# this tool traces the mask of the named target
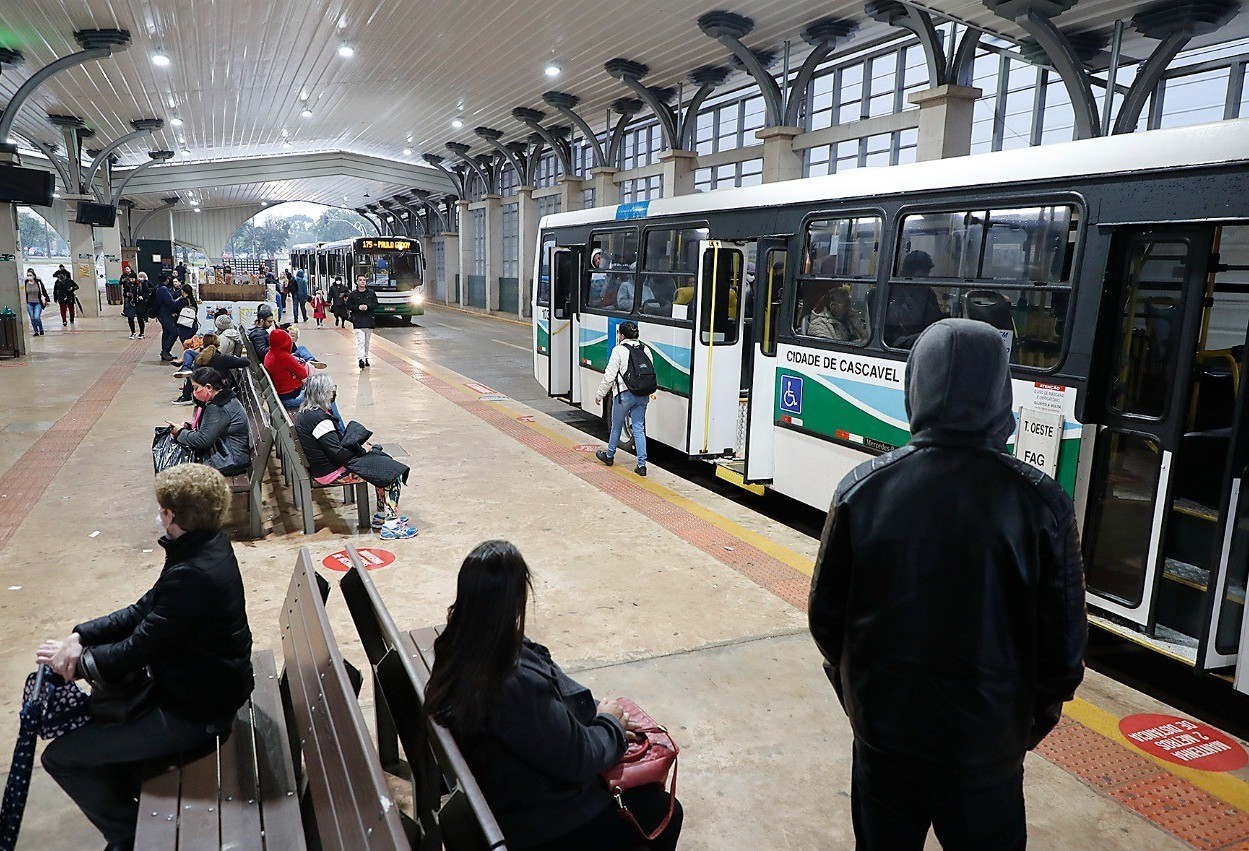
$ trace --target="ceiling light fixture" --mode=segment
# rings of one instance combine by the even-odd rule
[[[171,61],[169,57],[162,49],[159,49],[152,55],[151,60],[153,64],[159,67],[166,67],[170,65]]]
[[[183,126],[184,122],[180,117],[175,116],[170,119],[170,125],[174,127],[179,127]]]
[[[310,108],[305,107],[300,113],[301,117],[306,118],[312,117],[313,113]]]
[[[302,89],[299,95],[299,101],[307,101],[309,98],[309,94],[306,89]]]
[[[194,210],[194,212],[199,213],[201,212],[201,208],[199,207],[195,207]]]
[[[405,147],[403,150],[403,155],[408,156],[412,154],[412,149],[409,147]]]
[[[286,128],[282,128],[281,130],[281,134],[284,138],[288,136],[288,132]]]
[[[561,69],[559,65],[555,62],[550,62],[544,69],[545,76],[553,78],[559,76]]]
[[[289,149],[292,147],[291,143],[288,141],[283,143],[283,148],[285,149]]]
[[[464,123],[459,117],[453,119],[451,123],[451,127],[458,129],[463,127]]]
[[[351,58],[354,54],[354,49],[348,43],[344,43],[339,46],[337,53],[340,57],[347,58]]]

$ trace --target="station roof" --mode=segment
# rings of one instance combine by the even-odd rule
[[[727,50],[700,32],[695,20],[707,11],[728,10],[754,19],[755,29],[743,41],[753,49],[781,50],[789,39],[794,66],[808,49],[797,33],[807,24],[823,16],[854,20],[859,29],[837,52],[855,49],[898,32],[866,15],[862,0],[680,0],[422,0],[216,0],[212,2],[129,0],[6,0],[0,12],[0,47],[22,51],[23,61],[0,72],[0,102],[7,103],[22,82],[45,64],[80,49],[72,34],[87,27],[128,29],[133,43],[113,56],[63,71],[40,88],[17,116],[14,127],[20,137],[58,143],[61,131],[47,123],[49,113],[82,117],[101,145],[128,132],[133,119],[164,118],[166,127],[119,150],[119,171],[144,161],[152,147],[178,152],[170,164],[154,166],[135,179],[128,196],[144,207],[193,184],[201,206],[229,206],[300,199],[352,207],[414,187],[445,190],[446,178],[421,162],[422,153],[444,154],[446,142],[464,142],[478,152],[488,150],[472,131],[482,125],[503,130],[505,142],[529,134],[510,114],[520,105],[548,111],[540,96],[553,88],[580,97],[579,111],[594,128],[605,125],[609,103],[630,92],[602,69],[606,60],[621,56],[650,66],[646,85],[677,86],[698,65],[729,65]],[[1159,3],[1082,0],[1055,19],[1065,31],[1108,33],[1115,22]],[[1017,42],[1027,36],[1021,27],[995,14],[979,0],[931,0],[909,4]],[[1249,36],[1249,5],[1219,30],[1193,40],[1192,47]],[[1141,60],[1158,43],[1129,28],[1124,43],[1125,61]],[[163,68],[152,61],[158,52],[170,58]],[[560,70],[553,79],[543,72],[553,62]]]

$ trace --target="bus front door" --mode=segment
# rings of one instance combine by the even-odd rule
[[[753,358],[749,358],[749,413],[744,478],[745,483],[771,483],[774,473],[774,456],[776,372],[776,341],[787,255],[787,239],[783,237],[769,237],[758,240],[756,271],[750,296],[744,309],[754,313],[752,338],[746,344],[753,347]]]
[[[1109,373],[1093,376],[1092,385],[1105,387],[1103,397],[1088,405],[1098,424],[1084,530],[1087,589],[1095,606],[1156,634],[1161,621],[1171,629],[1177,614],[1167,607],[1179,605],[1173,594],[1160,593],[1164,574],[1178,583],[1197,583],[1196,557],[1185,553],[1200,548],[1168,534],[1184,527],[1187,538],[1197,534],[1206,516],[1192,498],[1191,459],[1184,450],[1194,370],[1212,250],[1212,227],[1169,227],[1119,232],[1114,242],[1111,273],[1114,325],[1100,367]],[[1192,637],[1198,632],[1179,629]]]
[[[551,397],[564,397],[570,402],[580,401],[572,397],[575,384],[573,378],[575,366],[578,362],[575,302],[580,265],[580,250],[575,248],[557,248],[553,252],[550,268],[552,274],[549,323],[548,392]]]
[[[695,323],[693,338],[687,452],[692,456],[734,457],[743,455],[745,412],[741,404],[741,390],[743,341],[742,336],[743,285],[745,273],[745,253],[741,245],[715,240],[700,242],[699,265],[694,297]]]

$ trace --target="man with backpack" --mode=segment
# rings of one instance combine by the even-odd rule
[[[617,344],[611,354],[602,380],[596,394],[596,403],[601,405],[608,393],[613,391],[612,422],[607,448],[596,452],[596,457],[607,466],[612,465],[626,416],[630,419],[634,439],[637,462],[635,473],[640,476],[647,476],[646,461],[645,411],[651,396],[657,389],[654,366],[648,353],[639,340],[638,326],[632,322],[624,322],[617,327]]]

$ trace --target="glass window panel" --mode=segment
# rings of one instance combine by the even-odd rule
[[[993,135],[994,111],[996,99],[992,97],[983,97],[974,103],[971,144],[971,154],[988,152],[992,149]]]
[[[983,264],[977,277],[984,279],[1003,279],[1031,281],[1037,283],[1059,283],[1069,280],[1071,258],[1074,252],[1074,233],[1071,228],[1073,208],[1063,206],[1009,210],[990,211]]]
[[[793,328],[795,333],[809,337],[854,345],[865,345],[870,335],[870,299],[875,290],[875,281],[852,281],[846,282],[804,278],[799,280]]]
[[[850,278],[876,278],[881,222],[878,217],[860,217],[816,220],[809,223],[806,234],[802,275],[807,276]]]
[[[782,302],[785,269],[787,253],[785,249],[770,249],[762,275],[756,275],[756,287],[762,287],[763,309],[763,331],[761,341],[761,350],[764,355],[773,356],[776,352],[777,325],[781,317],[780,309]]]
[[[1199,73],[1168,78],[1166,82],[1166,95],[1161,123],[1162,127],[1184,126],[1223,120],[1230,70],[1226,67]]]
[[[707,247],[703,253],[703,283],[699,309],[699,340],[704,345],[724,345],[736,343],[738,334],[738,306],[741,302],[745,266],[743,253],[740,249],[723,247]]]
[[[1137,605],[1142,599],[1147,568],[1147,549],[1141,542],[1151,540],[1153,527],[1153,512],[1158,486],[1162,453],[1155,439],[1105,430],[1099,436],[1099,450],[1106,459],[1100,467],[1106,474],[1095,476],[1091,495],[1094,536],[1086,569],[1087,583],[1092,590],[1121,599],[1131,605]]]
[[[622,231],[599,232],[591,237],[586,261],[588,273],[584,280],[583,303],[586,307],[629,312],[617,304],[623,288],[631,298],[637,255],[638,234],[634,229]]]
[[[920,46],[916,45],[905,48],[904,55],[904,86],[908,89],[928,87],[928,70],[923,50]]]
[[[541,254],[539,258],[539,276],[537,290],[537,305],[545,307],[550,305],[551,279],[551,262],[556,243],[553,235],[544,235],[542,242]]]
[[[973,279],[977,270],[985,213],[958,212],[954,213],[935,213],[907,216],[903,221],[902,238],[894,275],[904,278],[935,277]]]
[[[645,271],[662,272],[696,272],[698,259],[697,248],[698,241],[709,239],[709,231],[705,228],[672,229],[652,230],[647,232],[644,265]]]
[[[1243,81],[1242,94],[1239,106],[1238,117],[1245,118],[1249,118],[1249,65],[1242,65],[1240,70],[1244,77]]]

